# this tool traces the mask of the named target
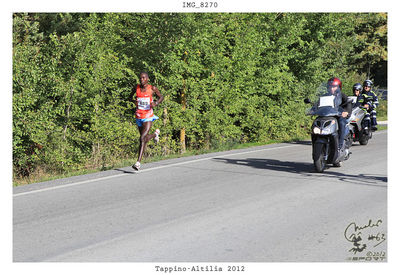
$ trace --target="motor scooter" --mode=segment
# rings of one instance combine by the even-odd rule
[[[342,166],[342,162],[348,159],[350,155],[351,138],[349,132],[345,135],[344,146],[341,150],[338,150],[339,138],[339,128],[338,119],[344,110],[339,105],[335,99],[335,96],[331,95],[324,95],[319,97],[316,103],[307,111],[306,115],[317,116],[313,122],[311,129],[312,147],[312,156],[315,169],[318,172],[323,172],[329,163],[336,167]],[[311,99],[305,99],[304,103],[311,103]]]
[[[367,145],[369,140],[372,138],[372,132],[371,125],[370,123],[366,123],[364,119],[366,115],[366,110],[357,106],[356,107],[356,103],[357,97],[353,96],[350,96],[349,99],[352,100],[353,107],[352,109],[352,113],[349,119],[348,118],[349,124],[349,129],[352,142],[357,142],[357,141],[362,145]]]

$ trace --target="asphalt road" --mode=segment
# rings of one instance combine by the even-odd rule
[[[367,146],[353,145],[351,158],[340,168],[331,167],[322,174],[314,172],[311,157],[311,146],[309,142],[277,144],[253,148],[164,161],[145,165],[140,173],[136,173],[130,168],[13,188],[13,258],[15,262],[59,261],[88,262],[271,262],[309,262],[387,261],[387,131],[378,131]]]

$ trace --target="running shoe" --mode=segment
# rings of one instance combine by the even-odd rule
[[[133,166],[132,164],[132,167],[134,170],[139,171],[140,167],[140,162],[136,162]]]
[[[154,139],[157,144],[159,141],[160,130],[158,129],[156,129],[155,134],[156,135]]]

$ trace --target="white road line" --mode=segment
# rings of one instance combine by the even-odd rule
[[[266,148],[258,150],[249,151],[234,153],[203,158],[182,162],[164,165],[159,166],[142,170],[138,174],[142,173],[155,170],[177,166],[194,163],[196,162],[209,160],[218,157],[226,157],[238,155],[265,151],[278,149],[294,147],[295,146],[299,146],[299,144],[293,144],[291,145],[287,145],[270,148]],[[114,178],[122,176],[126,176],[130,174],[120,174],[94,179],[73,183],[57,186],[46,188],[30,191],[14,194],[13,193],[13,197],[18,197],[31,194],[58,189],[75,186],[93,182]]]
[[[241,152],[215,156],[203,158],[182,162],[164,165],[159,166],[138,171],[138,174],[155,170],[177,166],[203,161],[209,160],[218,157],[226,157],[244,154],[251,153],[266,151],[278,149],[294,147],[295,146],[299,146],[299,144],[294,144],[290,145],[287,145],[270,148],[266,148],[257,150]],[[80,185],[93,182],[129,175],[124,173],[122,174],[113,175],[100,178],[94,179],[73,183],[57,186],[46,188],[14,194],[13,193],[13,197],[17,197],[41,192],[53,190]],[[380,131],[373,134],[377,135],[387,132],[385,131]]]
[[[45,191],[53,190],[62,188],[74,186],[84,184],[93,182],[101,180],[104,180],[117,177],[124,176],[128,174],[118,174],[116,175],[115,175],[99,178],[89,180],[73,183],[56,186],[52,187],[46,188],[30,191],[14,194],[13,193],[13,197],[16,197],[24,195],[37,193]]]

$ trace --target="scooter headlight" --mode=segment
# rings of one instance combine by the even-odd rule
[[[322,135],[328,135],[333,133],[336,129],[335,126],[336,128],[335,121],[333,120],[329,120],[331,121],[327,121],[324,123],[324,127],[321,132]]]
[[[336,125],[335,120],[328,120],[322,121],[318,120],[317,122],[316,120],[312,128],[312,130],[313,134],[320,135],[329,135],[336,131]]]
[[[314,127],[313,129],[313,133],[316,134],[321,134],[321,129],[318,127]]]

